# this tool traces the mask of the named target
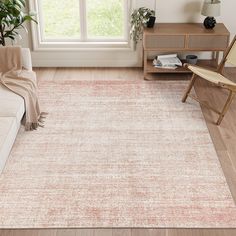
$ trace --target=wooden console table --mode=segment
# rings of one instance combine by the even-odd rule
[[[218,64],[219,52],[225,51],[229,43],[230,34],[226,27],[222,23],[218,23],[214,29],[210,30],[205,29],[203,25],[199,23],[158,23],[152,28],[145,28],[143,35],[143,52],[144,78],[146,78],[149,73],[189,73],[190,71],[184,67],[180,67],[174,70],[170,69],[155,68],[152,64],[152,60],[149,60],[148,57],[149,53],[153,52],[157,52],[161,54],[169,53],[188,52],[197,52],[204,51],[213,52],[214,56],[213,56],[211,61]]]

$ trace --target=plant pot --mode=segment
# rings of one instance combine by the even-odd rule
[[[147,27],[149,28],[153,28],[155,24],[156,17],[155,16],[151,16],[149,19],[149,21],[147,23]]]

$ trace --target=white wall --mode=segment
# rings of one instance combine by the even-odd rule
[[[202,4],[204,0],[156,0],[156,10],[157,14],[158,22],[203,22],[205,17],[200,14]],[[236,33],[236,25],[235,27],[236,17],[235,13],[236,5],[236,0],[221,0],[221,16],[216,18],[217,22],[221,22],[224,23],[230,32],[232,38]]]
[[[123,51],[117,52],[118,51],[95,52],[97,51],[83,52],[32,52],[33,62],[34,66],[96,66],[120,66],[124,67],[135,66],[141,66],[142,55],[141,44],[140,44],[135,51],[131,51],[127,52]],[[136,7],[144,6],[155,9],[157,14],[157,22],[202,22],[205,18],[199,14],[203,0],[136,0]],[[236,4],[236,0],[222,0],[222,9],[221,16],[217,18],[217,22],[223,22],[229,30],[232,37],[236,32],[235,24],[236,20],[235,14]],[[24,46],[32,47],[30,33],[28,36],[24,34],[24,40],[20,43]]]

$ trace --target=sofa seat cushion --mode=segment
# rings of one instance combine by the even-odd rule
[[[16,118],[14,117],[0,117],[0,174],[4,167],[7,159],[11,150],[13,144],[15,140],[15,138],[19,129],[20,123],[16,121]]]
[[[6,88],[1,84],[0,85],[0,117],[16,117],[17,121],[20,121],[24,115],[25,109],[24,99],[20,96],[11,91]]]

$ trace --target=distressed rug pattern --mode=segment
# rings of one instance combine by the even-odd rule
[[[149,82],[132,80],[128,81],[93,81],[60,80],[56,81],[40,81],[40,100],[45,111],[49,112],[44,128],[34,132],[25,132],[21,129],[13,149],[3,173],[0,177],[0,228],[22,228],[109,227],[236,227],[236,208],[219,162],[199,105],[195,103],[181,104],[181,97],[186,86],[187,82],[182,81],[163,81]]]

